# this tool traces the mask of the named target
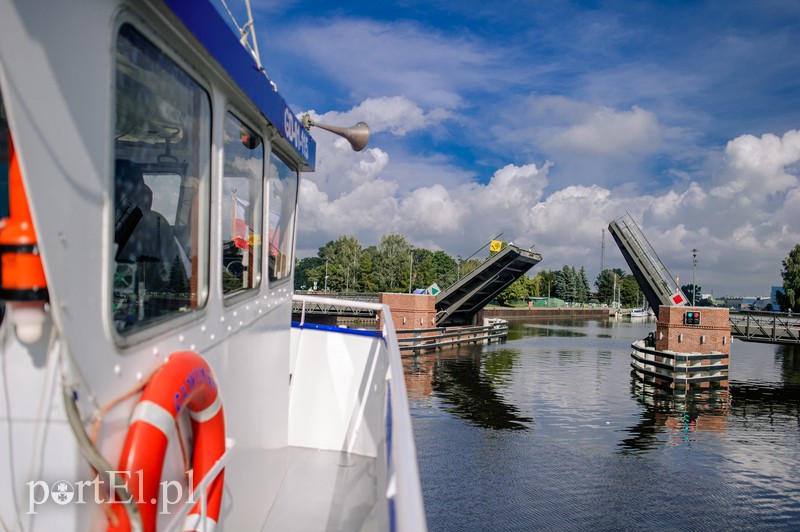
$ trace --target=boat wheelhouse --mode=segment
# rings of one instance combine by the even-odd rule
[[[425,520],[400,356],[389,310],[377,304],[383,330],[368,332],[291,323],[297,199],[302,172],[314,170],[315,143],[253,57],[211,3],[193,0],[78,0],[71,2],[0,0],[0,190],[9,194],[0,233],[0,297],[5,301],[1,348],[0,449],[5,464],[0,475],[0,514],[4,528],[26,530],[425,530]]]

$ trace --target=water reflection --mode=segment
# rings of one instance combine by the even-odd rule
[[[483,346],[464,346],[432,354],[404,357],[406,384],[410,397],[417,400],[435,396],[443,401],[444,409],[478,426],[490,429],[523,430],[529,428],[534,419],[521,415],[517,407],[505,401],[498,389],[506,384],[513,371],[514,362],[519,355],[518,350],[499,348],[483,355]]]
[[[563,327],[546,327],[534,324],[526,324],[526,336],[541,337],[584,337],[587,335],[583,332]]]
[[[800,453],[800,348],[738,342],[732,347],[730,388],[677,393],[639,382],[631,374],[630,342],[646,337],[653,325],[620,321],[512,323],[507,344],[463,348],[404,359],[428,523],[432,531],[493,530],[737,530],[800,530]]]
[[[724,388],[693,390],[680,392],[658,386],[641,380],[632,373],[631,378],[631,395],[644,407],[640,414],[640,421],[627,429],[629,436],[619,443],[619,452],[624,454],[637,453],[653,450],[664,443],[666,434],[688,443],[694,440],[697,431],[714,432],[725,432],[730,405],[730,391]]]
[[[800,345],[779,345],[776,350],[775,359],[776,363],[781,369],[782,379],[785,385],[800,385]]]

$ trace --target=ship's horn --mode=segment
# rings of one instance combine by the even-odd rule
[[[369,127],[365,122],[360,122],[353,126],[348,128],[339,127],[316,123],[311,119],[309,115],[304,115],[302,121],[303,125],[307,130],[314,126],[324,129],[345,138],[350,144],[354,151],[361,151],[368,144],[370,133]]]

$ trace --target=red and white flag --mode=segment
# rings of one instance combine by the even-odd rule
[[[246,213],[246,209],[249,205],[248,201],[238,198],[234,193],[233,198],[233,218],[231,232],[231,237],[236,247],[247,250],[249,246],[248,232],[249,228],[245,219]]]

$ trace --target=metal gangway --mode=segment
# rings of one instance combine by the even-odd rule
[[[661,305],[671,306],[687,304],[687,298],[665,266],[639,227],[628,212],[625,215],[611,222],[608,227],[610,232],[617,244],[653,311],[658,315],[658,310]]]
[[[543,259],[541,255],[529,249],[523,249],[510,243],[499,251],[493,254],[477,268],[471,271],[451,286],[437,294],[435,304],[437,312],[436,326],[472,325],[476,315],[483,307]]]
[[[373,317],[377,314],[371,308],[358,304],[362,302],[375,303],[379,302],[379,293],[338,292],[324,292],[324,301],[305,302],[298,299],[293,300],[292,310],[293,314],[298,315],[302,312],[309,314],[334,315],[345,317]],[[296,291],[295,294],[300,296],[313,295],[319,295],[319,292],[303,291]],[[335,300],[341,299],[341,303]]]

